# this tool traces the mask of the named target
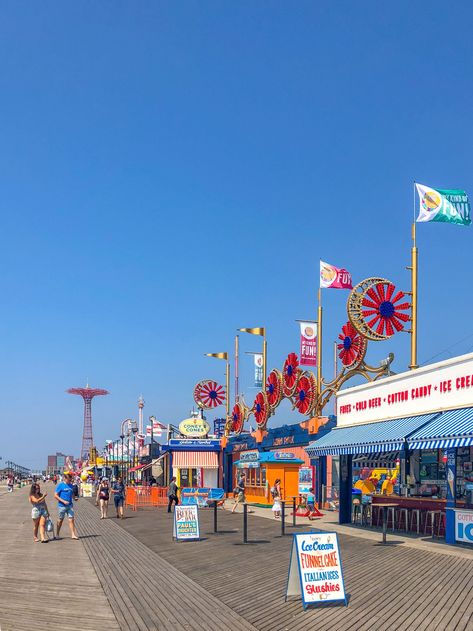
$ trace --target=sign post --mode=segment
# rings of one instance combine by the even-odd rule
[[[301,596],[304,610],[310,605],[314,605],[337,601],[343,601],[347,604],[338,539],[336,533],[319,533],[309,532],[293,534],[293,539],[286,591],[286,601],[288,596]]]
[[[200,538],[199,522],[198,509],[197,505],[190,505],[186,506],[176,505],[174,508],[173,531],[173,537],[176,541],[183,540],[199,540]]]

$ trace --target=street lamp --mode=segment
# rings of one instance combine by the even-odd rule
[[[230,385],[230,366],[228,358],[228,352],[221,352],[219,353],[206,353],[205,356],[213,357],[218,359],[222,359],[226,361],[226,419],[227,421],[230,413],[230,391],[229,393]]]
[[[124,468],[124,433],[120,434],[121,444],[121,454],[120,471],[120,475],[122,479],[122,483],[123,482]]]
[[[133,470],[136,466],[136,433],[138,432],[138,428],[135,424],[131,429],[133,434]],[[136,477],[136,473],[134,470],[133,472],[133,481],[135,482]]]
[[[266,334],[265,327],[257,327],[253,328],[241,328],[237,330],[248,333],[254,335],[258,335],[263,337],[263,350],[262,354],[263,358],[263,389],[265,388],[267,373],[266,375],[267,369],[267,349]]]

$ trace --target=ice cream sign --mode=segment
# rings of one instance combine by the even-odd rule
[[[449,409],[473,406],[473,354],[468,354],[380,380],[340,391],[337,396],[337,426],[343,426],[417,415]]]
[[[179,425],[179,432],[183,435],[190,438],[197,438],[207,436],[210,430],[209,424],[204,420],[200,418],[189,418],[182,421]]]

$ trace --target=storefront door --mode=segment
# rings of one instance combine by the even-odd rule
[[[184,469],[180,469],[180,487],[197,487],[200,485],[198,472],[197,468],[188,468]]]

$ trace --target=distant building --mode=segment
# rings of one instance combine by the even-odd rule
[[[73,456],[67,456],[59,451],[54,455],[48,455],[47,467],[46,471],[46,475],[55,475],[62,474],[66,470],[70,470],[75,468],[75,460]]]

